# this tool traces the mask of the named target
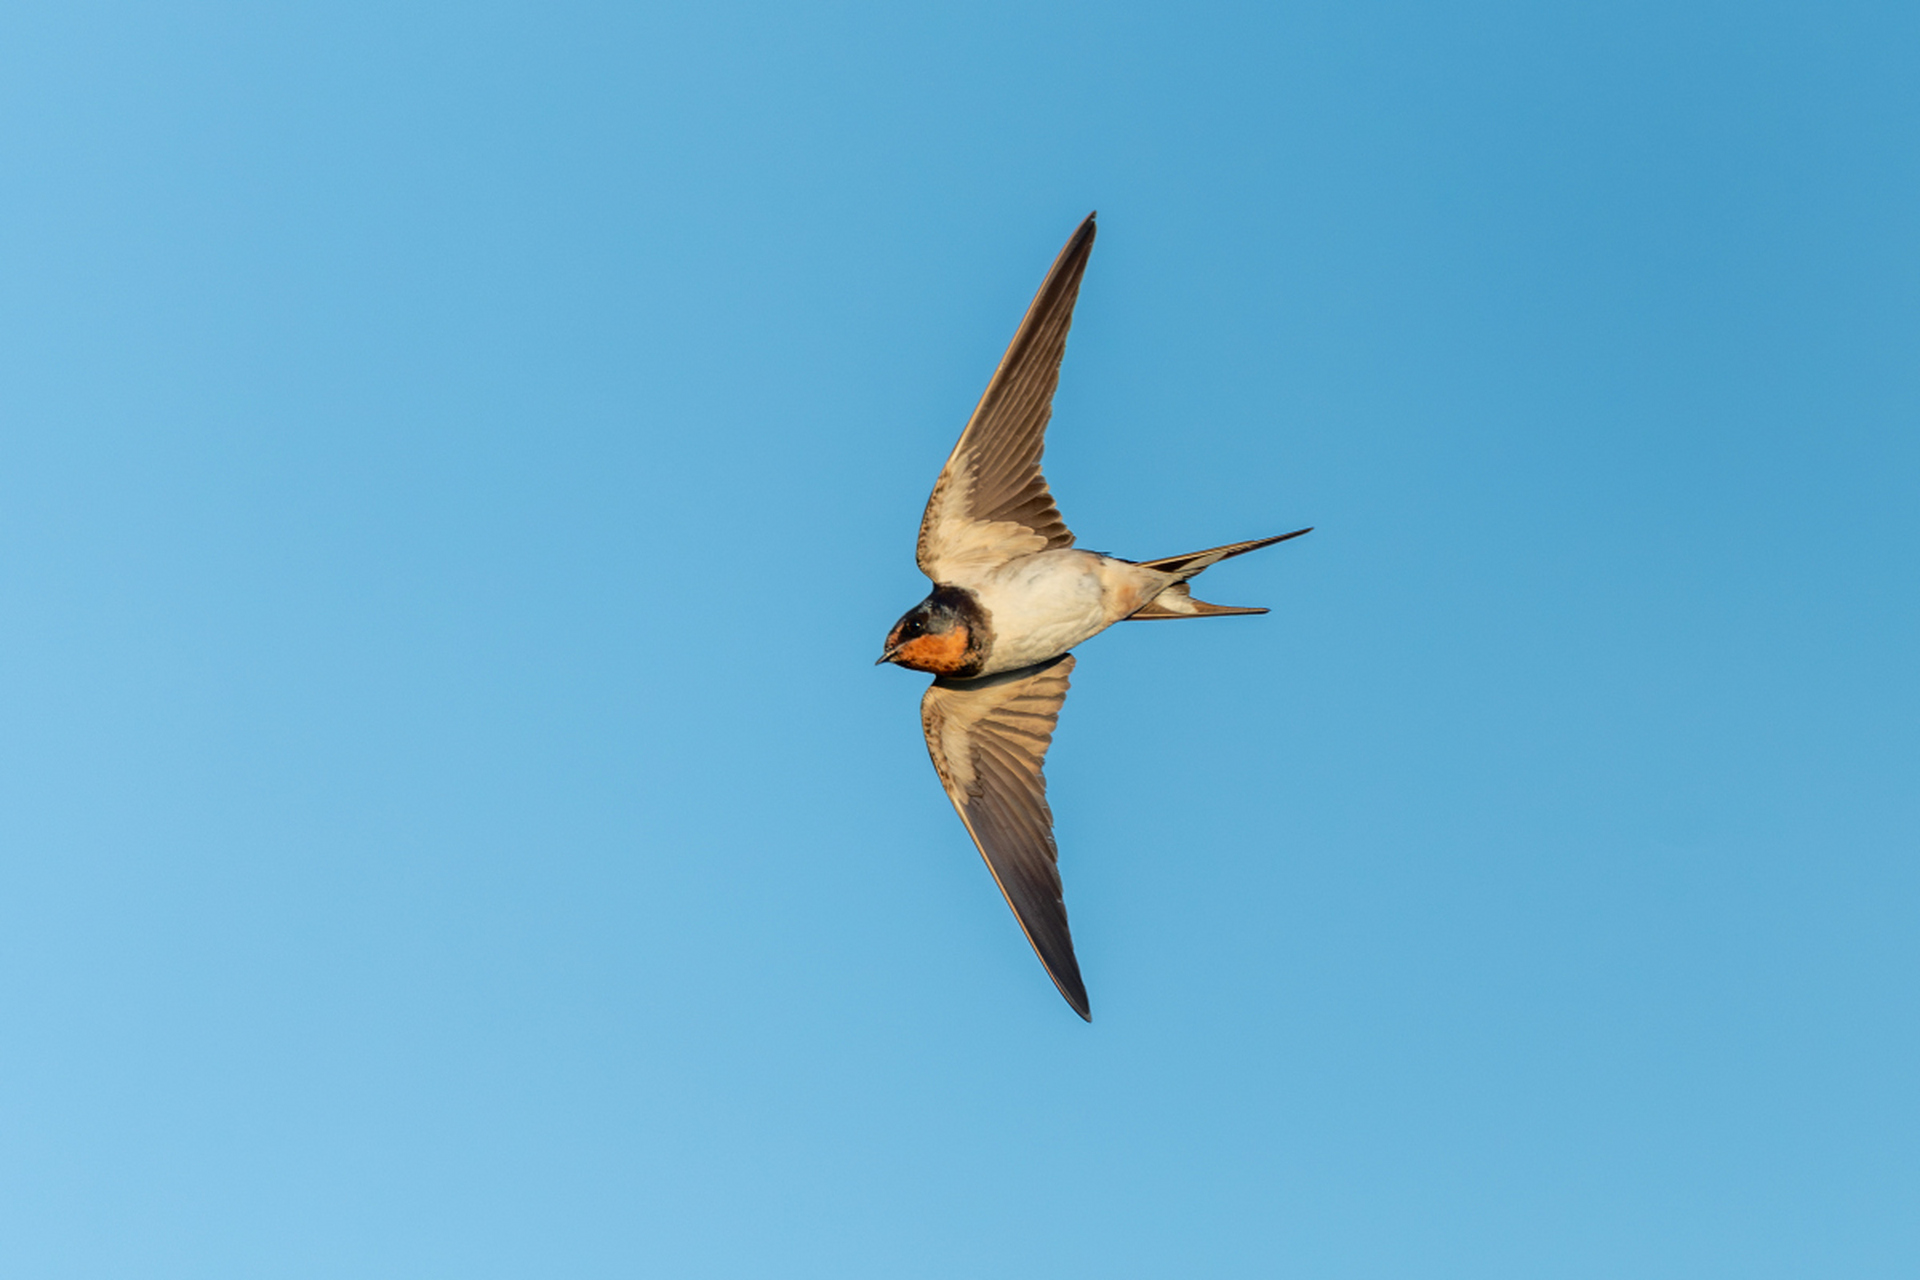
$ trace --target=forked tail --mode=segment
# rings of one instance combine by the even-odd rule
[[[1152,620],[1256,614],[1268,613],[1267,608],[1218,606],[1193,598],[1185,582],[1220,561],[1300,536],[1311,531],[1311,527],[1280,535],[1237,543],[1142,563],[1142,567],[1176,575],[1179,580],[1164,589],[1148,604],[1130,616],[1128,620]]]

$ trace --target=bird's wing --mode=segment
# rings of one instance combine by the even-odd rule
[[[932,762],[947,792],[1029,940],[1062,995],[1083,1018],[1090,1021],[1088,1000],[1074,954],[1064,904],[1042,768],[1075,660],[1065,654],[1046,663],[1003,674],[968,680],[937,679],[922,700],[922,721]]]
[[[1046,430],[1077,293],[1097,230],[1091,213],[1069,240],[1054,263],[936,483],[924,515],[917,546],[918,567],[937,583],[961,583],[1014,557],[1074,544],[1039,468]]]

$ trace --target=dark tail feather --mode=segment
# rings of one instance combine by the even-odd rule
[[[1219,606],[1192,597],[1186,581],[1220,561],[1311,532],[1311,527],[1271,537],[1232,544],[1154,561],[1142,562],[1142,566],[1178,576],[1179,580],[1160,592],[1151,602],[1131,615],[1128,620],[1150,620],[1261,614],[1268,612],[1266,608]]]
[[[1313,530],[1309,527],[1280,535],[1222,546],[1153,561],[1141,562],[1144,567],[1188,578],[1223,560],[1303,535]]]
[[[1264,614],[1270,611],[1262,607],[1239,607],[1215,605],[1192,597],[1186,582],[1174,584],[1163,590],[1153,601],[1129,616],[1127,620],[1152,620]]]

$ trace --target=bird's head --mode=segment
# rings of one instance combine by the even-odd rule
[[[963,602],[948,597],[954,593],[941,588],[900,617],[887,636],[882,654],[875,664],[888,663],[938,675],[966,675],[979,666],[978,637]]]

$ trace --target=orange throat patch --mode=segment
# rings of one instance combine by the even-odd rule
[[[896,664],[911,669],[938,675],[952,674],[966,666],[969,643],[969,632],[965,626],[957,626],[945,634],[920,636],[900,646],[892,660]]]

